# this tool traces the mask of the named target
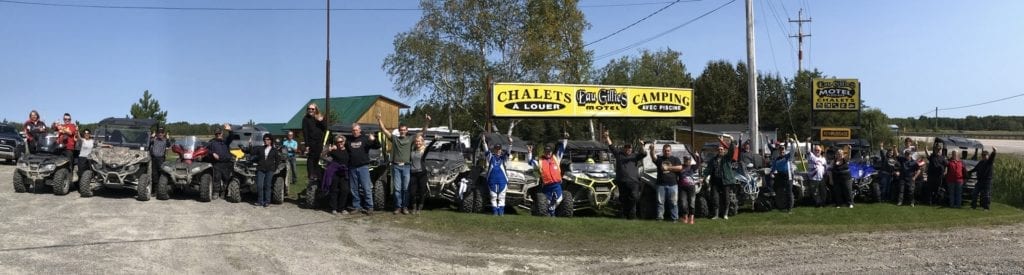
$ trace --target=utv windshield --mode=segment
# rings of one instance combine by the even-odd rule
[[[147,145],[149,138],[149,129],[143,128],[129,127],[117,125],[101,127],[97,132],[97,136],[103,137],[102,140],[104,144],[123,147],[144,147]]]

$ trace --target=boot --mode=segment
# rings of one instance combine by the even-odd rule
[[[499,216],[504,216],[504,212],[505,208],[504,206],[499,206],[498,212],[499,214]]]

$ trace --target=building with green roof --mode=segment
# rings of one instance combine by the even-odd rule
[[[410,107],[398,101],[381,95],[368,95],[364,96],[340,97],[330,98],[330,112],[334,114],[333,118],[335,118],[334,124],[367,123],[377,124],[375,113],[379,110],[382,115],[382,119],[386,127],[391,128],[396,128],[399,124],[399,111],[402,109],[408,109]],[[306,113],[306,107],[311,104],[315,104],[323,111],[325,108],[326,99],[322,98],[317,98],[309,100],[306,104],[301,106],[297,112],[283,127],[284,130],[294,130],[299,131],[302,127],[302,120]]]

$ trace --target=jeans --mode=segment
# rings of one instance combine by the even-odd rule
[[[733,189],[733,185],[728,185],[716,184],[712,183],[712,203],[714,207],[715,213],[711,213],[715,216],[718,217],[728,216],[730,206],[735,200],[736,202],[735,192]]]
[[[559,182],[557,183],[547,184],[542,187],[542,190],[548,199],[548,216],[555,216],[555,212],[558,206],[562,200],[562,192],[561,183]],[[572,209],[569,210],[572,211]]]
[[[161,175],[162,167],[165,161],[165,157],[161,156],[159,157],[155,156],[151,156],[151,182],[151,186],[155,186],[157,182],[158,183],[160,175]],[[79,175],[82,173],[79,171]]]
[[[667,203],[670,210],[671,218],[672,221],[678,221],[679,217],[678,210],[676,203],[678,199],[678,185],[659,185],[656,187],[657,197],[657,213],[656,220],[663,220],[665,209],[665,204]]]
[[[681,212],[686,215],[694,215],[695,209],[696,187],[692,185],[687,186],[679,185],[678,190],[678,204],[681,208]]]
[[[408,206],[408,193],[410,178],[410,173],[411,165],[407,164],[397,165],[399,164],[392,164],[392,182],[394,186],[395,210],[409,207]]]
[[[947,184],[948,195],[950,207],[953,208],[961,208],[962,204],[963,182],[951,182]]]
[[[834,187],[833,190],[835,202],[835,206],[842,206],[853,205],[852,179],[845,179],[833,178]]]
[[[621,182],[617,182],[619,190],[619,200],[622,205],[621,214],[625,219],[636,219],[639,199],[641,195],[640,184],[636,182],[626,181]]]
[[[269,204],[271,196],[271,190],[273,179],[273,171],[256,171],[256,189],[258,196],[257,203],[261,205],[265,205]]]
[[[368,211],[372,211],[374,207],[373,202],[373,193],[368,165],[364,165],[356,168],[350,168],[350,173],[349,177],[350,183],[350,191],[353,197],[352,202],[353,207],[357,209],[361,208]]]
[[[812,197],[816,207],[824,206],[826,199],[827,195],[827,191],[823,181],[819,180],[809,180],[808,183],[808,189],[807,189],[810,193]]]
[[[297,182],[297,173],[295,164],[296,160],[297,159],[294,156],[288,157],[289,169],[291,175],[290,179],[290,183],[293,184]]]
[[[972,198],[971,204],[972,208],[976,208],[978,205],[979,195],[981,198],[981,206],[985,209],[989,209],[990,205],[991,197],[991,186],[992,184],[991,179],[987,179],[983,180],[979,180],[971,194]]]
[[[910,204],[914,204],[915,199],[914,195],[915,189],[915,184],[914,179],[906,178],[902,178],[898,186],[897,199],[897,204],[902,204],[905,198],[909,198]]]
[[[891,174],[885,173],[879,173],[879,183],[881,190],[881,200],[889,200],[892,196],[892,191],[891,187],[892,183],[892,178]]]

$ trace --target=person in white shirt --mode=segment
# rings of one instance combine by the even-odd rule
[[[809,146],[813,147],[809,150],[807,158],[809,167],[808,176],[809,181],[808,186],[813,198],[816,209],[824,206],[827,195],[823,180],[825,175],[827,161],[822,153],[823,149],[820,145],[810,145],[810,139],[807,139]]]

